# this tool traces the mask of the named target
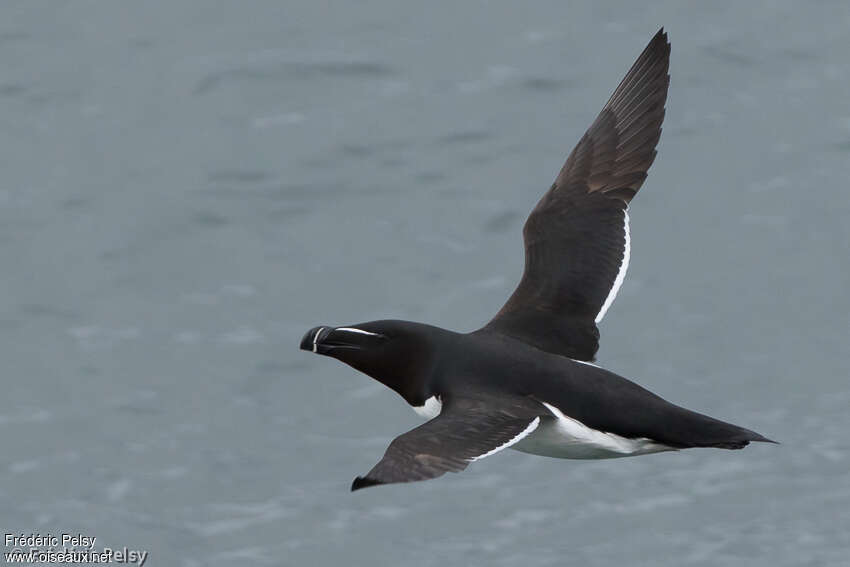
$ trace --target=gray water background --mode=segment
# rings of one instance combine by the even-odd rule
[[[655,3],[369,2],[159,2],[3,2],[0,29],[0,355],[2,362],[0,528],[21,533],[77,532],[98,537],[98,545],[149,550],[148,565],[649,566],[841,566],[850,564],[850,316],[848,250],[850,243],[850,9],[846,2]],[[523,220],[635,57],[662,24],[673,42],[668,110],[658,158],[632,208],[632,263],[619,297],[602,324],[601,364],[682,405],[751,427],[783,443],[738,451],[698,450],[598,462],[562,461],[508,451],[432,482],[348,492],[352,477],[370,470],[392,438],[420,422],[394,393],[334,361],[297,351],[298,339],[311,326],[394,317],[472,331],[497,311],[521,275]]]

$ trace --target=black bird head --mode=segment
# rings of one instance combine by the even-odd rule
[[[393,389],[414,405],[420,405],[432,394],[430,384],[433,368],[434,339],[442,330],[422,324],[404,321],[384,320],[337,327],[321,326],[309,330],[302,339],[300,349],[335,358],[366,374]]]

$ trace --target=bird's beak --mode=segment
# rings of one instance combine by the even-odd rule
[[[300,343],[300,349],[314,352],[315,353],[319,353],[319,349],[322,343],[322,341],[330,332],[334,328],[326,326],[320,326],[311,329],[305,334]]]
[[[385,335],[350,327],[338,327],[320,326],[309,330],[304,336],[300,344],[300,349],[311,351],[318,354],[329,354],[333,351],[348,350],[360,350],[374,345],[373,341],[386,339]]]

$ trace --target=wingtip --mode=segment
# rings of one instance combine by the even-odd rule
[[[362,477],[358,476],[353,481],[350,489],[352,493],[353,492],[367,487],[379,485],[384,483],[377,480],[367,477]]]
[[[671,47],[668,35],[663,26],[661,27],[647,45],[647,50],[656,53],[661,53],[663,57],[668,58],[670,53]]]

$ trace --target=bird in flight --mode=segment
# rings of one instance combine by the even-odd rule
[[[569,156],[553,184],[533,209],[524,226],[525,269],[518,287],[493,319],[472,333],[459,333],[420,323],[388,319],[338,327],[318,326],[305,333],[299,348],[340,360],[391,388],[428,421],[394,439],[377,465],[353,481],[351,491],[375,485],[425,480],[465,469],[469,464],[507,448],[550,457],[585,459],[622,457],[697,447],[741,449],[752,441],[773,442],[753,431],[678,406],[626,379],[593,364],[600,337],[597,326],[611,306],[624,279],[630,258],[629,203],[639,190],[656,155],[668,92],[670,44],[663,27],[650,41]]]

